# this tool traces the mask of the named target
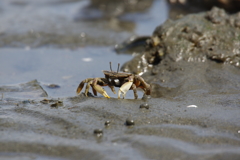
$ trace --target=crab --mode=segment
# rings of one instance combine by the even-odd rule
[[[135,99],[139,98],[138,97],[137,92],[137,88],[141,88],[147,96],[151,94],[151,86],[147,83],[144,80],[141,76],[130,73],[123,72],[119,72],[119,68],[120,64],[118,64],[118,67],[117,72],[113,71],[112,72],[111,61],[110,63],[110,71],[103,70],[103,72],[105,76],[105,78],[88,78],[82,81],[79,85],[76,92],[79,95],[86,82],[87,84],[85,91],[85,95],[86,97],[90,87],[91,85],[93,92],[96,97],[97,93],[97,92],[101,94],[106,98],[110,98],[107,93],[101,86],[106,86],[110,87],[113,93],[116,94],[114,87],[119,87],[118,96],[118,98],[121,98],[121,94],[124,100],[126,94],[128,90],[133,90]]]

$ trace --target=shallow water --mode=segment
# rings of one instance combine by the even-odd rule
[[[113,65],[114,69],[117,69],[117,63],[124,63],[127,59],[132,57],[128,55],[117,55],[113,53],[113,50],[106,47],[86,47],[75,50],[63,49],[35,49],[31,50],[17,49],[1,49],[2,52],[0,56],[1,60],[0,68],[1,76],[1,85],[6,85],[26,82],[27,81],[36,79],[39,81],[50,97],[56,97],[76,96],[76,89],[81,81],[87,78],[96,77],[104,77],[102,70],[109,70],[109,62],[111,61]],[[53,88],[53,89],[46,87],[50,84],[55,84],[61,86],[58,88]]]
[[[0,45],[0,74],[0,85],[8,85],[21,83],[36,79],[41,83],[48,93],[50,97],[55,97],[74,96],[76,88],[80,82],[86,78],[97,77],[103,77],[102,70],[109,70],[109,62],[111,61],[116,71],[118,63],[122,64],[133,57],[129,55],[119,55],[114,52],[114,45],[123,41],[133,35],[151,35],[156,26],[165,21],[167,14],[168,8],[165,1],[157,0],[149,3],[150,7],[143,12],[139,11],[124,14],[119,17],[114,17],[108,18],[114,9],[108,10],[101,16],[93,14],[91,17],[85,12],[92,13],[99,9],[92,10],[88,8],[92,1],[64,1],[60,0],[44,1],[37,0],[35,1],[1,1],[0,38],[1,36]],[[50,89],[44,86],[50,84],[56,84],[61,87],[57,89]],[[127,21],[134,27],[126,27],[120,24]],[[109,89],[106,89],[110,96],[114,96]],[[127,95],[128,98],[132,98],[131,94]],[[116,24],[119,28],[112,27]]]

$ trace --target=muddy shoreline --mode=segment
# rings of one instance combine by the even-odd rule
[[[105,56],[111,57],[112,51],[108,48],[82,48],[76,51],[66,50],[57,51],[55,55],[51,55],[52,50],[48,49],[44,50],[33,48],[44,45],[46,38],[41,39],[35,43],[28,43],[25,53],[21,50],[22,60],[12,60],[12,57],[17,57],[18,50],[0,49],[3,53],[0,74],[5,78],[1,81],[0,94],[0,159],[12,160],[17,159],[54,159],[58,160],[73,159],[156,159],[169,160],[175,159],[220,160],[228,159],[235,160],[240,160],[240,101],[239,40],[240,31],[238,26],[239,14],[229,15],[223,10],[216,8],[206,12],[184,16],[176,20],[169,20],[157,27],[153,34],[122,45],[123,51],[131,50],[136,55],[122,66],[122,70],[141,75],[152,87],[151,97],[141,98],[140,93],[138,99],[133,99],[133,91],[128,91],[126,99],[119,99],[109,90],[106,90],[112,98],[108,99],[100,95],[87,97],[83,94],[72,96],[81,80],[86,78],[104,76],[100,71],[109,69],[108,59],[100,60]],[[67,40],[71,35],[66,34],[66,38],[61,41],[65,44],[66,40],[70,43],[65,46],[76,47],[74,38]],[[105,13],[114,13],[115,9],[103,8],[97,9]],[[72,28],[92,23],[80,24],[82,18],[78,16],[79,24],[71,23]],[[1,43],[2,46],[25,45],[24,43],[18,43]],[[120,55],[112,61],[115,65],[124,59]],[[116,43],[109,38],[117,34],[108,34],[107,44]],[[30,54],[44,55],[43,59],[36,57],[32,59]],[[144,39],[144,44],[134,52],[134,45],[141,44]],[[109,17],[100,18],[95,16],[94,19],[108,21]],[[43,80],[32,73],[46,75]],[[97,4],[87,5],[86,10],[94,8]],[[103,32],[94,36],[100,38]],[[46,78],[53,83],[45,83]],[[60,24],[64,27],[65,18]],[[123,37],[128,37],[124,34],[117,33]],[[18,77],[22,81],[15,82]],[[119,13],[115,18],[123,15]],[[71,31],[75,32],[79,33],[77,29]],[[3,69],[7,65],[10,69]],[[122,37],[116,41],[122,41]],[[85,38],[80,35],[79,39]],[[5,37],[9,36],[7,31]]]
[[[0,150],[4,153],[0,156],[7,158],[16,157],[31,158],[29,157],[65,159],[99,159],[113,159],[117,154],[119,158],[134,159],[137,157],[141,159],[172,159],[180,157],[183,159],[195,158],[196,159],[224,159],[226,156],[232,159],[239,159],[240,148],[239,101],[234,95],[229,96],[219,94],[191,95],[173,99],[165,98],[154,98],[142,100],[124,99],[93,97],[85,97],[83,94],[79,96],[57,99],[53,99],[46,97],[30,99],[6,98],[1,99],[0,103],[1,109],[1,131]],[[95,129],[103,130],[101,137],[93,133]],[[134,125],[126,126],[126,119],[130,119],[134,121]],[[149,109],[144,108],[140,108],[140,104],[149,104]],[[189,106],[195,104],[197,108]],[[109,125],[104,125],[109,120]],[[41,88],[37,90],[41,94]]]

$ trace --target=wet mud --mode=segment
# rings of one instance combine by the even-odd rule
[[[30,100],[15,98],[2,98],[0,102],[1,110],[1,131],[0,144],[1,156],[11,160],[11,157],[43,158],[68,159],[115,159],[117,154],[118,159],[175,159],[180,157],[180,159],[224,159],[227,157],[233,159],[239,159],[240,155],[240,149],[239,100],[233,98],[233,94],[227,98],[223,95],[215,95],[203,93],[205,96],[199,97],[193,96],[182,99],[155,98],[141,99],[136,100],[130,99],[122,99],[94,97],[85,97],[82,93],[80,96],[57,99],[39,96]],[[52,104],[62,102],[58,107],[52,107]],[[197,107],[190,107],[193,103]],[[142,108],[147,105],[150,108]],[[35,90],[39,90],[32,87]]]
[[[25,82],[2,85],[0,87],[0,158],[9,160],[14,159],[119,159],[155,159],[170,160],[175,159],[218,160],[225,159],[240,160],[240,107],[239,32],[238,22],[239,14],[229,15],[224,11],[216,8],[210,11],[186,16],[177,20],[169,20],[155,30],[152,36],[142,37],[128,41],[117,49],[121,52],[134,52],[134,46],[140,44],[135,53],[133,59],[122,66],[122,70],[141,75],[151,85],[152,91],[151,97],[144,94],[143,98],[133,99],[133,92],[130,90],[126,99],[108,98],[91,96],[87,97],[83,94],[76,96],[67,95],[59,97],[47,92],[63,90],[65,80],[60,84],[54,82],[47,84],[31,79]],[[82,77],[88,78],[84,74],[71,81],[71,85],[67,86],[74,93]],[[91,64],[81,63],[82,68],[86,67],[96,70],[100,68],[91,68]],[[61,68],[60,72],[65,72],[65,68]],[[43,74],[49,68],[44,68]],[[79,56],[78,59],[87,58]],[[77,67],[70,70],[80,69]],[[4,78],[5,84],[8,79]],[[45,77],[49,79],[54,76]],[[98,63],[102,63],[98,58]]]

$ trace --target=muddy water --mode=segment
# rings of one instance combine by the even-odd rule
[[[133,35],[151,35],[156,26],[167,18],[167,7],[164,1],[151,1],[137,5],[131,4],[125,5],[119,1],[117,7],[109,2],[108,8],[97,1],[66,1],[62,0],[42,1],[4,1],[0,2],[1,21],[0,34],[0,139],[0,159],[92,159],[195,159],[199,160],[240,159],[240,132],[239,69],[229,65],[220,64],[210,61],[203,63],[190,63],[182,62],[176,63],[160,64],[156,74],[151,71],[144,74],[145,79],[152,84],[153,89],[152,98],[134,100],[132,91],[127,92],[127,99],[116,99],[116,95],[106,88],[107,92],[113,98],[107,99],[101,96],[95,97],[76,96],[75,91],[80,81],[89,77],[102,77],[102,70],[108,70],[110,60],[115,71],[118,63],[123,63],[133,58],[131,55],[116,54],[113,49],[115,44],[120,42]],[[142,97],[141,90],[138,97]]]

